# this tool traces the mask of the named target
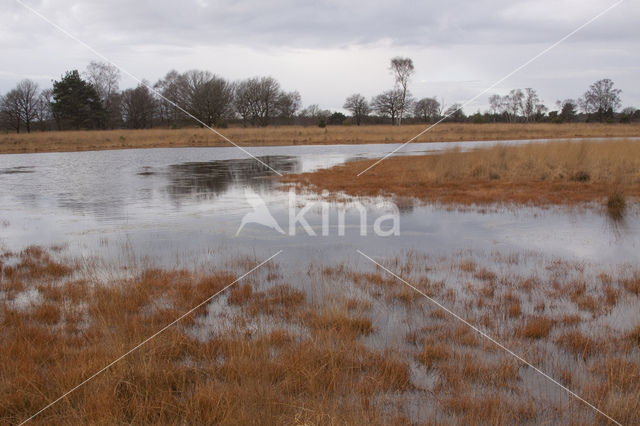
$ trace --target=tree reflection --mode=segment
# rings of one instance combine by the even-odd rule
[[[257,191],[263,190],[273,187],[274,183],[270,178],[276,174],[271,169],[252,158],[242,159],[226,160],[203,162],[193,162],[171,165],[168,169],[168,179],[167,192],[173,201],[177,202],[213,199],[227,191],[233,185],[248,185]],[[287,156],[265,156],[259,158],[270,167],[282,173],[292,173],[300,170],[300,162],[298,158]]]

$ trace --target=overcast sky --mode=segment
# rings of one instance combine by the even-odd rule
[[[171,70],[206,69],[232,80],[267,74],[277,78],[285,90],[299,90],[304,105],[318,104],[323,108],[340,109],[346,96],[358,92],[370,97],[394,86],[388,67],[392,56],[411,56],[417,69],[409,88],[415,97],[436,96],[448,105],[468,100],[612,4],[616,0],[543,0],[527,1],[463,0],[432,1],[312,0],[153,0],[22,0],[132,74],[154,82]],[[513,88],[533,87],[550,108],[559,99],[580,97],[593,81],[610,77],[622,91],[623,106],[640,106],[640,0],[627,0],[490,92],[504,94]],[[0,27],[0,94],[9,90],[22,78],[35,79],[43,89],[69,69],[84,70],[89,61],[99,59],[92,52],[49,25],[14,0],[1,0]],[[464,109],[468,114],[487,107],[487,94]],[[135,86],[135,81],[123,75],[120,88]]]

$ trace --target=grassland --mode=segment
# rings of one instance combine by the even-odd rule
[[[56,152],[142,148],[232,146],[208,129],[187,128],[178,130],[162,129],[139,130],[81,131],[45,132],[26,134],[0,134],[0,154],[13,153]],[[427,125],[381,126],[330,126],[326,128],[294,126],[259,128],[239,128],[219,129],[223,134],[238,144],[244,146],[265,146],[319,144],[355,144],[404,142],[425,129]],[[503,124],[457,124],[445,123],[437,126],[419,138],[420,142],[475,140],[491,140],[602,137],[625,137],[640,136],[640,125],[600,124]]]
[[[339,265],[329,268],[309,264],[306,282],[289,282],[277,264],[268,264],[206,306],[168,330],[34,419],[34,424],[172,424],[188,422],[195,424],[412,424],[606,423],[604,418],[457,321],[412,290],[382,272]],[[431,297],[458,313],[624,424],[640,423],[640,318],[636,309],[640,292],[640,271],[630,266],[602,271],[592,266],[528,254],[464,253],[441,259],[409,253],[383,262]],[[125,278],[98,279],[72,259],[56,259],[47,250],[31,247],[19,253],[3,252],[0,259],[0,423],[19,423],[230,282],[256,262],[238,258],[228,271],[140,270]]]
[[[602,142],[586,141],[576,142],[562,141],[539,144],[535,143],[512,146],[501,145],[469,151],[451,150],[432,155],[390,157],[358,177],[359,173],[371,166],[376,160],[357,161],[310,173],[284,176],[284,181],[314,189],[359,196],[390,195],[402,197],[413,197],[430,202],[483,205],[494,203],[529,204],[543,206],[555,204],[568,205],[589,202],[597,202],[608,206],[613,213],[621,213],[628,202],[640,197],[640,145],[638,141],[623,140]]]

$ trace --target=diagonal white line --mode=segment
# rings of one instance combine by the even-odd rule
[[[467,321],[463,318],[423,292],[405,280],[358,249],[355,249],[358,253],[409,287],[423,296],[431,302],[491,342],[515,358],[567,392],[572,396],[585,404],[597,412],[616,424],[622,426],[620,423],[592,404],[575,393],[529,362],[503,345],[481,330]]]
[[[393,155],[398,151],[438,125],[451,116],[479,98],[489,91],[526,67],[583,29],[626,0],[619,0],[611,5],[572,31],[525,62],[503,77],[498,80],[475,96],[463,103],[460,107],[446,115],[442,118],[396,148],[356,175],[358,177],[389,157]]]
[[[102,373],[156,337],[189,315],[244,278],[270,261],[277,256],[282,253],[282,249],[242,275],[226,286],[214,294],[210,296],[188,311],[183,314],[179,317],[156,332],[142,341],[125,353],[83,381],[73,388],[63,394],[32,415],[28,418],[20,423],[20,426],[30,421],[40,414],[60,401]]]
[[[190,113],[173,101],[169,99],[145,82],[134,75],[99,52],[91,46],[55,23],[30,6],[26,4],[21,0],[15,0],[16,2],[65,35],[78,43],[106,62],[114,66],[140,84],[147,88],[159,97],[173,106],[194,120],[199,124],[206,128],[250,157],[257,161],[281,177],[282,174],[263,161],[256,157],[244,148],[240,146],[224,135]]]

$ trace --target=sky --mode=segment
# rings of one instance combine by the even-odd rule
[[[394,87],[394,79],[388,68],[392,56],[411,57],[416,69],[409,86],[414,98],[436,97],[447,106],[468,101],[613,4],[617,0],[537,0],[533,1],[463,0],[434,1],[316,0],[135,0],[0,0],[0,94],[8,91],[21,79],[30,78],[46,89],[67,70],[84,70],[90,61],[102,58],[22,6],[23,2],[137,78],[155,82],[171,70],[206,69],[230,80],[266,75],[276,77],[285,91],[299,90],[304,106],[317,103],[321,108],[340,110],[346,97],[357,92],[368,98]],[[580,97],[596,79],[611,78],[622,92],[623,107],[640,105],[640,0],[626,0],[463,108],[468,113],[487,109],[489,94],[505,94],[514,88],[534,87],[547,106],[554,110],[556,100]],[[137,81],[123,73],[120,88],[135,87]]]

